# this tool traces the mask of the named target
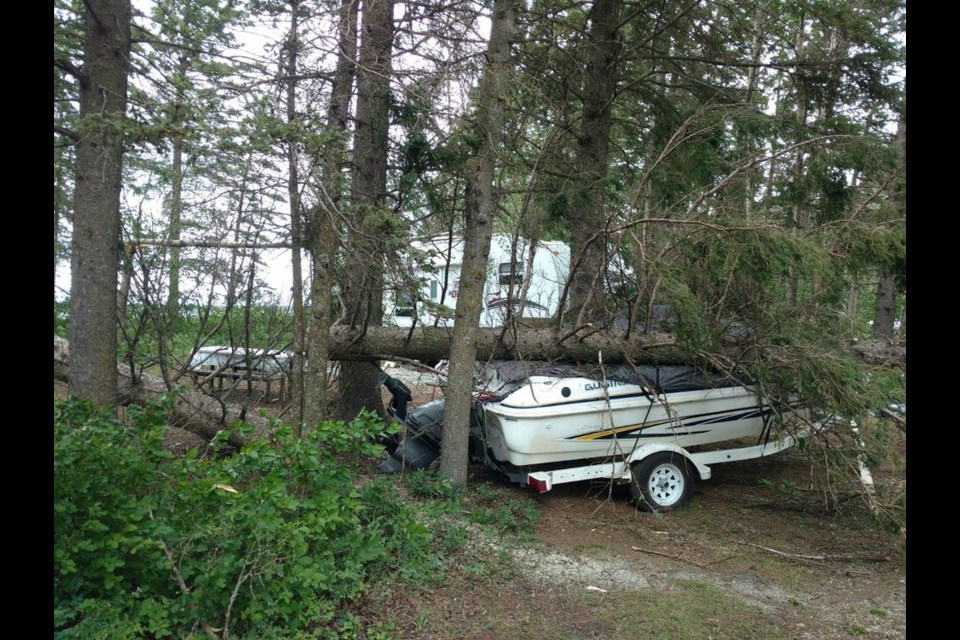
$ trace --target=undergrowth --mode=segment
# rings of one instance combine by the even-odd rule
[[[150,406],[128,408],[124,420],[73,399],[54,405],[54,638],[332,638],[391,637],[389,620],[368,625],[348,607],[377,582],[390,581],[423,584],[443,579],[445,554],[465,542],[459,492],[449,487],[415,502],[401,496],[395,477],[359,477],[339,460],[360,455],[377,456],[374,436],[384,425],[370,414],[349,423],[328,422],[304,437],[294,438],[289,427],[277,425],[274,442],[256,440],[231,455],[200,455],[194,450],[178,458],[160,446],[170,398]],[[227,432],[214,445],[224,446]]]

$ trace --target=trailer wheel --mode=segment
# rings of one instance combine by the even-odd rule
[[[633,499],[639,508],[646,511],[666,512],[685,506],[689,501],[694,481],[689,469],[689,461],[681,454],[670,452],[657,452],[631,465],[631,479],[630,488]]]

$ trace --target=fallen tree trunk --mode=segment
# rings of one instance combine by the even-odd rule
[[[605,332],[597,332],[587,324],[578,331],[562,331],[540,328],[526,328],[521,332],[506,332],[501,329],[479,329],[477,358],[484,360],[493,358],[596,362],[598,352],[604,352],[604,362],[613,363],[630,360],[636,363],[647,363],[666,360],[679,361],[688,359],[672,348],[674,341],[668,334],[639,335],[628,340]],[[362,335],[343,327],[333,327],[330,334],[330,359],[351,361],[404,360],[438,361],[449,357],[452,328],[425,328],[369,327]],[[272,432],[268,420],[233,403],[222,402],[200,391],[187,389],[177,394],[168,418],[170,426],[180,427],[210,441],[224,429],[242,420],[254,427],[251,437],[268,438]],[[142,373],[134,380],[128,365],[118,365],[118,405],[145,404],[168,390],[162,378]],[[54,379],[69,383],[69,343],[54,335]],[[233,432],[227,441],[234,446],[243,446],[248,439]],[[650,349],[657,349],[656,358]]]
[[[576,330],[526,327],[516,332],[499,328],[480,328],[477,334],[477,359],[482,361],[493,359],[538,360],[590,363],[596,363],[600,351],[605,363],[632,362],[638,364],[652,364],[658,362],[678,363],[692,361],[692,356],[676,348],[674,336],[667,334],[635,334],[625,340],[622,334],[599,330],[588,324]],[[409,327],[368,327],[361,333],[346,327],[332,327],[330,335],[330,360],[367,360],[414,359],[424,361],[437,361],[448,357],[453,334],[453,327]]]
[[[698,364],[696,354],[678,347],[674,335],[667,333],[633,333],[625,339],[623,333],[599,329],[587,324],[575,330],[523,326],[517,331],[501,328],[480,328],[477,334],[477,359],[483,361],[495,359],[535,360],[561,362],[596,363],[601,352],[605,364]],[[419,327],[409,328],[376,326],[360,331],[346,327],[331,327],[329,360],[363,361],[368,360],[414,360],[433,362],[448,358],[453,334],[452,327]],[[906,346],[870,341],[851,345],[848,351],[866,364],[897,366],[906,364]],[[729,337],[726,350],[722,355],[734,361],[741,360],[745,352],[757,353],[749,339],[739,340]]]
[[[202,392],[188,389],[177,394],[171,412],[168,417],[170,426],[175,426],[196,434],[208,440],[212,439],[224,429],[240,421],[246,422],[254,428],[249,437],[260,438],[268,438],[273,434],[268,420],[258,414],[255,410],[247,411],[245,407],[232,403],[222,402]],[[141,373],[136,382],[131,377],[129,369],[126,365],[119,365],[118,370],[118,405],[140,404],[145,404],[167,390],[163,379]],[[247,438],[233,431],[227,439],[232,446],[242,446],[247,442]]]
[[[884,339],[882,340],[869,340],[852,344],[849,349],[862,363],[877,365],[901,365],[906,363],[906,343],[895,343]]]
[[[485,328],[478,330],[477,360],[514,359],[596,363],[601,352],[605,364],[695,363],[694,356],[678,347],[671,334],[634,334],[627,338],[618,333],[598,330],[587,324],[575,330],[527,327],[519,331]],[[421,327],[409,328],[376,326],[361,332],[345,327],[332,327],[330,333],[329,360],[363,361],[388,360],[435,362],[449,357],[453,328],[439,327]],[[222,402],[201,392],[188,389],[178,395],[170,417],[171,425],[183,428],[209,440],[223,429],[241,420],[251,424],[255,437],[270,437],[271,431],[268,420],[235,404]],[[167,390],[162,378],[143,374],[134,382],[127,366],[121,364],[118,368],[118,404],[142,404]],[[882,349],[867,349],[862,345],[853,345],[850,350],[867,363],[904,364],[906,359],[905,346],[887,345]],[[67,340],[54,336],[54,379],[66,382],[70,379]],[[233,433],[228,442],[241,447],[247,439]]]
[[[271,438],[272,432],[269,421],[252,411],[248,413],[244,407],[231,403],[224,403],[199,391],[187,389],[177,395],[168,417],[169,425],[181,428],[196,434],[210,441],[224,429],[242,420],[253,427],[250,437],[259,438]],[[121,406],[145,404],[167,391],[164,381],[156,376],[142,374],[134,381],[128,365],[117,365],[118,395],[116,404]],[[54,380],[69,382],[69,346],[67,340],[54,336]],[[243,446],[249,439],[235,432],[228,437],[228,444],[238,447]]]

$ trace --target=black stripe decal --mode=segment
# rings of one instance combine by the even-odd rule
[[[753,409],[746,411],[739,410],[735,413],[716,411],[689,417],[680,421],[680,424],[675,424],[669,428],[673,430],[686,429],[696,426],[711,424],[715,425],[758,417],[771,412],[770,407],[762,409]],[[642,434],[642,430],[648,430],[662,425],[677,422],[672,419],[662,419],[654,422],[600,430],[593,432],[565,438],[565,440],[572,441],[606,440],[616,437],[662,437],[667,434]],[[708,433],[710,429],[687,432],[683,435],[692,435]]]

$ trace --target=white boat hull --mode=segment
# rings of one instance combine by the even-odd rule
[[[564,378],[533,376],[528,383],[500,400],[485,405],[484,427],[486,446],[495,460],[519,466],[538,465],[577,460],[621,459],[629,455],[634,448],[647,443],[670,443],[684,448],[746,438],[759,439],[764,432],[770,409],[762,405],[755,394],[743,386],[702,389],[669,393],[660,400],[653,398],[637,385],[610,381],[605,390],[602,382],[588,378]]]

